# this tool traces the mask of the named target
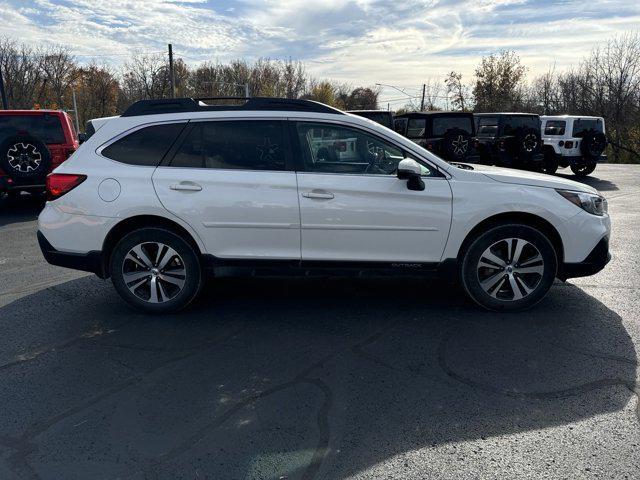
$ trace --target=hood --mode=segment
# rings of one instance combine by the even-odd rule
[[[474,164],[473,167],[476,172],[481,173],[495,181],[504,183],[524,185],[577,191],[591,193],[598,193],[596,189],[588,185],[578,182],[560,177],[539,173],[520,170]]]

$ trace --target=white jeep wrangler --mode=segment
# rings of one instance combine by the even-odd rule
[[[563,116],[541,116],[541,133],[544,145],[544,171],[549,174],[554,174],[559,167],[570,167],[574,174],[581,177],[591,174],[595,169],[597,163],[606,161],[605,151],[607,144],[604,121],[603,117],[561,115]]]

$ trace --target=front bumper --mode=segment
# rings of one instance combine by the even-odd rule
[[[80,253],[62,252],[57,250],[51,245],[42,232],[38,231],[37,236],[40,248],[45,259],[48,263],[56,266],[95,273],[99,278],[105,278],[105,271],[102,258],[102,252],[98,251],[92,251],[85,253]]]
[[[599,272],[608,264],[611,259],[611,255],[609,251],[609,238],[603,237],[585,259],[584,261],[576,263],[564,263],[561,267],[557,277],[564,281],[569,278],[588,276],[593,275]]]

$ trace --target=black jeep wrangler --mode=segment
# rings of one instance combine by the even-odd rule
[[[481,164],[495,165],[514,168],[542,171],[544,167],[544,156],[542,146],[540,117],[536,114],[520,113],[480,113],[474,115],[475,119],[476,135]]]
[[[394,130],[434,153],[443,159],[450,162],[462,162],[477,163],[479,158],[474,146],[475,131],[473,114],[466,112],[448,112],[437,111],[433,112],[417,112],[395,115]]]

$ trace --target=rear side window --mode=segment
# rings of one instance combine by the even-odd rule
[[[222,121],[200,122],[195,123],[192,129],[176,153],[171,164],[172,167],[225,169],[264,170],[271,170],[280,171],[285,170],[285,151],[283,127],[283,122],[262,120],[263,121]]]
[[[407,125],[407,131],[406,136],[409,138],[423,138],[425,135],[426,123],[426,119],[422,118],[410,118]]]
[[[157,166],[182,130],[186,124],[183,123],[168,124],[156,125],[142,128],[120,139],[103,149],[101,154],[106,157],[119,162],[132,165],[147,166]]]
[[[66,141],[60,119],[57,115],[44,113],[35,115],[0,115],[0,137],[4,138],[15,135],[28,135],[36,138],[46,144],[64,144]]]
[[[496,135],[498,131],[498,117],[491,117],[481,116],[476,118],[476,129],[478,137],[492,137]]]
[[[549,136],[558,135],[565,135],[566,123],[565,121],[550,120],[546,122],[544,134]]]
[[[583,137],[588,131],[592,130],[599,133],[603,133],[603,125],[601,119],[576,119],[573,123],[573,137]]]
[[[442,116],[434,116],[432,128],[433,130],[433,136],[444,136],[447,131],[454,129],[460,129],[471,135],[473,134],[472,121],[471,117],[457,116],[452,116],[448,117]]]

